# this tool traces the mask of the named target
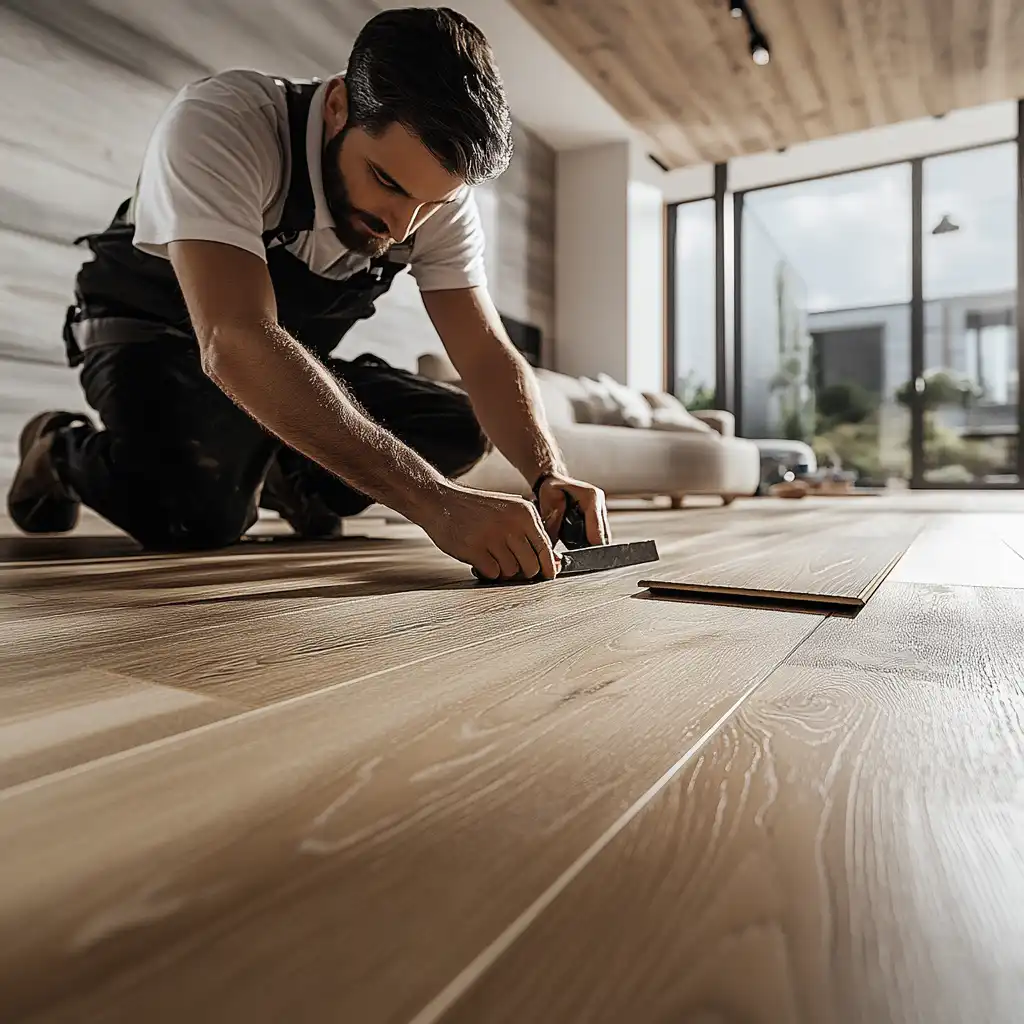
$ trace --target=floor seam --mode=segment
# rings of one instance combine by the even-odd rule
[[[810,639],[831,616],[824,616],[771,667],[759,675],[714,723],[705,730],[689,748],[517,917],[428,1003],[413,1017],[409,1019],[408,1024],[437,1024],[481,979],[555,901],[648,805],[652,803],[660,794],[739,710],[756,691]]]
[[[570,617],[586,614],[628,598],[623,594],[530,624],[492,634],[477,640],[349,679],[263,706],[243,710],[238,714],[132,747],[0,790],[0,803],[49,784],[54,784],[103,766],[119,762],[189,738],[282,709],[405,669],[490,643],[496,639],[525,634]]]

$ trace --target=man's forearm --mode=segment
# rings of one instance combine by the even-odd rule
[[[474,380],[465,380],[479,421],[488,437],[531,484],[544,472],[566,475],[564,460],[547,423],[537,382],[529,364],[515,351],[502,346],[501,351],[488,359]]]
[[[203,344],[203,369],[228,396],[283,442],[315,461],[360,492],[415,520],[418,510],[439,499],[450,483],[418,454],[385,429],[371,420],[326,368],[278,325],[270,321],[255,329],[216,334]]]

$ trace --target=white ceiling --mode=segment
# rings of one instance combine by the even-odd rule
[[[611,105],[505,0],[447,0],[447,6],[466,15],[484,32],[495,51],[513,114],[557,151],[614,141],[641,139],[639,135]],[[375,0],[382,9],[412,6],[437,6],[437,0]]]

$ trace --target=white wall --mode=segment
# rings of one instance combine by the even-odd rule
[[[629,174],[629,152],[627,143],[614,143],[559,153],[557,163],[556,234],[556,336],[554,348],[554,368],[572,375],[593,375],[602,371],[622,381],[627,377],[628,289],[627,185]]]
[[[658,187],[634,177],[635,159],[629,143],[623,142],[573,150],[558,154],[556,249],[556,321],[555,368],[567,374],[593,376],[603,371],[618,380],[643,389],[661,389],[664,381],[664,199]]]
[[[1016,102],[1004,102],[952,113],[942,118],[926,118],[792,146],[783,152],[770,152],[735,158],[729,162],[729,187],[732,192],[904,160],[919,156],[1010,139],[1016,135]],[[684,201],[713,195],[713,167],[706,164],[659,174],[657,168],[647,160],[649,179],[663,190],[667,202]]]
[[[626,383],[639,389],[657,391],[663,388],[665,323],[664,318],[664,200],[660,190],[647,182],[632,180],[627,184],[627,306],[628,338]]]

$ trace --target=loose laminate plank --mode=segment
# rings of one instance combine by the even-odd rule
[[[0,796],[0,873],[19,885],[0,888],[0,1018],[28,1021],[179,1021],[215,1010],[218,1020],[357,1020],[362,1024],[406,1019],[515,917],[675,761],[688,753],[816,624],[805,616],[674,605],[622,597],[521,635],[487,643],[245,715]]]
[[[1016,1022],[1024,1001],[1024,841],[1024,668],[1020,640],[1024,591],[916,586],[887,582],[856,621],[829,619],[744,703],[700,755],[663,789],[489,971],[469,970],[474,985],[442,1016],[454,993],[449,989],[415,1024],[584,1020],[589,1024],[705,1020],[828,1024]]]
[[[694,600],[765,599],[782,607],[788,601],[806,603],[815,601],[855,609],[861,608],[913,540],[917,532],[917,525],[895,522],[889,530],[878,529],[880,523],[868,521],[866,525],[842,529],[828,529],[812,536],[794,537],[735,556],[724,555],[718,562],[672,576],[662,567],[653,567],[638,584],[658,594]]]

